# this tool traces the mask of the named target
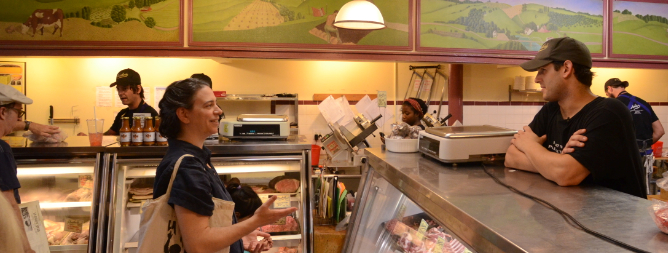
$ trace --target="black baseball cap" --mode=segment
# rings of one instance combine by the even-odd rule
[[[556,61],[563,61],[570,60],[571,62],[591,68],[592,66],[592,61],[590,52],[584,43],[569,37],[562,37],[549,40],[544,43],[535,57],[531,60],[519,65],[524,69],[530,72],[537,71],[539,68]]]
[[[137,72],[133,70],[128,68],[128,69],[121,70],[117,75],[116,78],[116,82],[112,83],[109,87],[113,87],[117,85],[123,86],[134,85],[141,85],[141,81],[140,76]]]

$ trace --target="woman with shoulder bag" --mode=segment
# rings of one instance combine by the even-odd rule
[[[169,149],[157,169],[154,187],[154,199],[165,195],[172,207],[176,222],[155,213],[143,214],[151,217],[142,217],[140,232],[140,252],[142,248],[142,240],[150,240],[152,233],[167,239],[164,243],[164,252],[186,252],[190,253],[207,252],[227,252],[229,247],[229,253],[258,252],[269,250],[272,244],[269,234],[257,231],[258,227],[273,223],[297,210],[296,208],[278,209],[269,209],[276,197],[271,198],[258,209],[252,217],[242,222],[237,222],[232,210],[227,211],[223,218],[232,221],[229,227],[212,226],[222,202],[233,207],[232,199],[211,162],[211,152],[203,145],[206,138],[217,132],[219,116],[223,113],[216,103],[216,99],[211,88],[205,83],[193,78],[175,82],[168,86],[159,105],[162,122],[159,128],[160,133],[168,139]],[[159,217],[168,220],[165,232],[149,228],[145,229],[144,222]],[[174,240],[180,233],[183,247],[179,243],[178,239]],[[261,241],[256,240],[258,236],[266,238]],[[172,175],[174,170],[178,171],[173,178]]]

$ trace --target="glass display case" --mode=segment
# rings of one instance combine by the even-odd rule
[[[347,244],[344,248],[346,252],[376,252],[380,253],[413,252],[444,252],[462,253],[469,252],[475,252],[449,229],[424,211],[412,200],[403,193],[370,169],[364,183],[364,192],[362,197],[358,198],[359,202],[354,223],[349,226],[355,226],[349,232],[355,233],[348,236]]]
[[[302,180],[306,162],[302,155],[252,155],[254,156],[212,157],[212,162],[223,182],[227,182],[234,178],[238,179],[241,183],[251,186],[263,202],[275,194],[278,198],[271,208],[280,208],[297,207],[298,211],[274,224],[263,226],[260,230],[271,234],[274,244],[270,252],[309,252],[310,244],[306,243],[310,234],[304,231],[309,231],[310,217],[307,217],[308,203],[308,195],[306,191],[308,180]],[[107,252],[136,252],[138,244],[138,234],[141,212],[140,208],[146,199],[152,198],[156,169],[161,160],[160,158],[130,159],[119,159],[115,158],[112,167],[112,186],[110,192],[114,193],[110,197],[111,214],[109,220],[109,240]]]
[[[96,221],[97,209],[94,203],[98,203],[100,175],[98,166],[100,155],[96,158],[80,159],[76,158],[65,160],[17,160],[17,175],[21,184],[20,194],[22,203],[34,201],[39,201],[40,208],[44,219],[44,226],[47,236],[50,252],[61,252],[76,253],[95,252],[92,246],[96,233],[95,221],[91,227],[91,220]]]

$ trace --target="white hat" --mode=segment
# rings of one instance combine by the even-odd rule
[[[4,105],[14,103],[16,102],[24,104],[32,104],[33,100],[29,98],[24,95],[19,91],[13,87],[9,85],[3,84],[0,83],[0,105]]]

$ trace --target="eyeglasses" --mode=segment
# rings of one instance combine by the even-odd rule
[[[4,108],[15,110],[17,112],[18,116],[16,117],[21,118],[27,113],[25,111],[17,108],[14,108],[15,103],[10,103],[12,104],[3,105],[0,107],[6,107]]]

